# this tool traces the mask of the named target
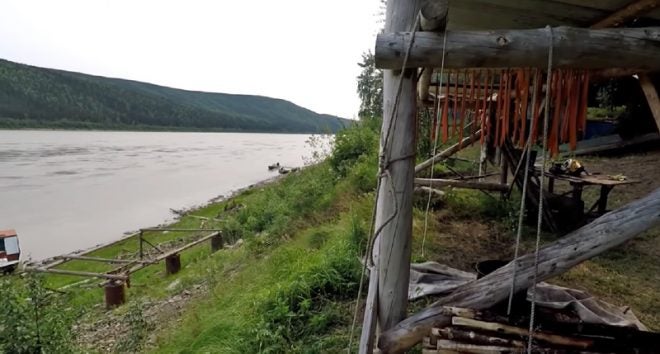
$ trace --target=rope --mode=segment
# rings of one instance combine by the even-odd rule
[[[510,316],[512,307],[513,297],[515,289],[516,277],[520,244],[526,203],[526,198],[528,186],[529,172],[529,168],[531,160],[531,151],[532,129],[530,128],[526,144],[523,153],[526,154],[525,159],[525,166],[524,179],[523,183],[518,222],[514,255],[514,264],[511,285],[509,295],[507,310],[507,316]],[[533,89],[534,89],[532,101],[534,105],[537,99],[538,79],[535,74]],[[521,156],[520,164],[523,160],[523,156]],[[532,111],[530,115],[533,115],[533,108]]]
[[[533,282],[531,296],[531,305],[529,327],[529,335],[527,349],[527,354],[532,354],[532,349],[534,330],[536,299],[536,287],[538,276],[539,253],[543,212],[544,182],[543,172],[545,168],[547,152],[547,135],[549,116],[549,105],[551,89],[551,85],[553,58],[553,34],[551,26],[547,26],[549,37],[549,42],[548,65],[546,83],[546,96],[544,118],[542,159],[540,184],[539,193],[539,205],[537,219],[537,229],[535,251]]]
[[[385,138],[382,142],[382,150],[379,159],[379,169],[377,177],[377,184],[370,226],[369,237],[367,241],[367,248],[365,252],[365,258],[361,272],[360,280],[355,309],[349,337],[347,352],[350,353],[354,336],[361,296],[367,267],[371,268],[375,266],[373,258],[373,248],[375,241],[382,230],[395,218],[398,213],[398,205],[392,179],[389,170],[389,166],[391,162],[389,154],[389,138],[393,128],[393,124],[397,117],[396,115],[402,88],[402,82],[405,75],[401,74],[399,78],[397,90],[390,119]],[[391,192],[394,197],[394,210],[391,216],[372,234],[375,224],[376,219],[377,201],[380,195],[381,183],[383,177],[388,177],[390,184],[390,188]],[[401,71],[405,71],[420,20],[420,15],[418,14],[411,30],[412,34],[410,43],[406,51]],[[398,158],[394,161],[397,161],[404,158]]]
[[[440,130],[440,121],[439,119],[441,115],[440,108],[440,100],[436,97],[437,106],[435,119],[437,123],[434,138],[434,144],[432,154],[430,179],[432,180],[434,176],[434,169],[435,159],[437,152],[438,138]],[[423,258],[425,255],[425,244],[428,227],[428,218],[430,206],[432,198],[432,192],[429,188],[428,198],[425,211],[424,226],[421,254]],[[440,84],[440,80],[444,73],[444,69],[446,52],[447,30],[444,31],[443,46],[440,73],[436,76],[439,86]],[[429,187],[432,188],[432,182],[429,182]]]

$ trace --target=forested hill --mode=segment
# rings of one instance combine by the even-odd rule
[[[258,96],[200,92],[175,89],[141,82],[101,77],[72,72],[30,66],[0,59],[0,128],[47,128],[164,130],[246,131],[261,132],[288,132],[303,133],[335,131],[351,122],[334,116],[319,114],[284,100]]]

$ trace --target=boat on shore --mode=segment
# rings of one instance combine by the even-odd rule
[[[20,255],[20,249],[17,232],[11,228],[7,230],[0,230],[0,271],[3,274],[10,274],[16,269],[19,263]]]

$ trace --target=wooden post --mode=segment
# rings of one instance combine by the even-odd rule
[[[107,309],[117,307],[125,303],[126,299],[125,294],[125,287],[123,281],[107,281],[104,286],[104,290],[105,304]]]
[[[165,258],[166,274],[168,275],[175,274],[179,272],[181,267],[180,254],[176,253],[171,255],[170,255]]]
[[[140,230],[138,237],[139,239],[139,259],[142,260],[143,258],[143,230]]]
[[[223,248],[223,241],[222,236],[220,233],[217,233],[216,235],[211,238],[211,252],[213,253]]]
[[[377,307],[378,325],[381,330],[387,330],[406,317],[408,301],[408,285],[410,273],[411,246],[412,240],[412,206],[415,150],[416,110],[416,69],[401,70],[384,70],[383,107],[383,123],[381,131],[381,153],[385,161],[376,208],[375,230],[382,229],[374,248],[377,248],[378,286]],[[387,4],[385,32],[411,31],[420,8],[420,0],[389,0]]]
[[[447,21],[448,5],[448,0],[423,0],[421,5],[420,14],[420,26],[422,31],[431,31],[440,32],[445,30]],[[428,101],[429,89],[434,69],[431,66],[423,69],[418,85],[418,93],[420,101],[423,102]]]

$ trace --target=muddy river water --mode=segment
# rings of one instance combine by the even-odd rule
[[[170,208],[180,209],[201,204],[212,198],[269,178],[278,173],[267,171],[267,165],[276,161],[286,166],[302,166],[304,156],[311,155],[309,146],[305,142],[309,136],[288,134],[145,132],[53,131],[22,131],[0,130],[0,229],[17,229],[24,259],[31,258],[35,260],[93,246],[120,238],[125,232],[162,223],[173,217]]]

